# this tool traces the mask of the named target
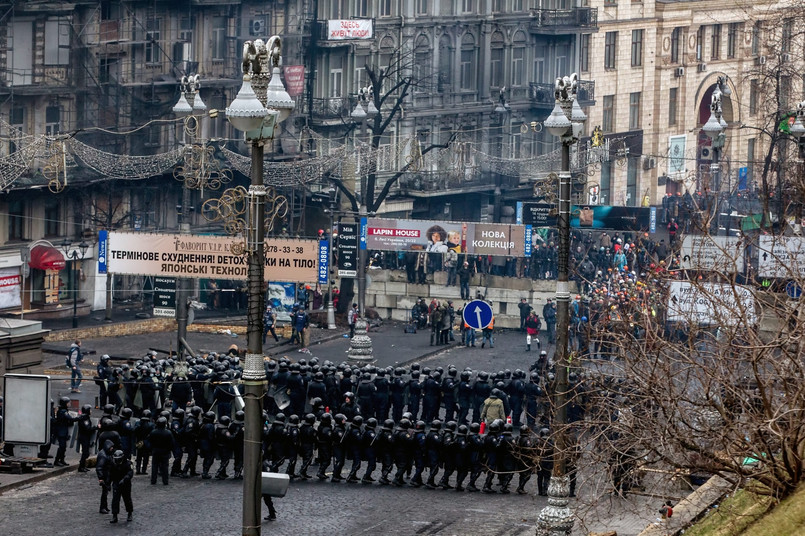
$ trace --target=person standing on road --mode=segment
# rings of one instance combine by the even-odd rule
[[[69,349],[67,361],[68,361],[68,366],[71,370],[71,393],[80,393],[79,387],[82,381],[83,377],[80,367],[80,362],[84,359],[81,350],[81,340],[76,339]]]
[[[354,336],[355,327],[357,319],[359,316],[358,305],[357,303],[353,303],[351,308],[348,312],[347,318],[350,331],[349,338],[353,338]]]
[[[490,322],[487,326],[483,328],[482,333],[482,339],[481,348],[484,348],[488,340],[490,348],[494,348],[494,341],[493,337],[494,327],[494,315]]]
[[[267,306],[263,316],[264,327],[262,341],[264,345],[266,342],[267,334],[271,333],[276,343],[280,341],[276,333],[275,328],[275,319],[276,317],[271,306]]]
[[[470,268],[468,261],[464,261],[462,265],[458,270],[457,273],[460,285],[461,300],[470,300],[470,293],[469,288],[472,271]]]
[[[535,311],[531,309],[528,316],[525,320],[524,324],[527,335],[526,339],[527,347],[527,351],[530,351],[532,343],[536,340],[537,349],[540,349],[540,342],[538,338],[539,332],[541,328],[541,322]]]
[[[161,476],[164,486],[169,484],[169,476],[168,467],[170,456],[174,446],[174,441],[172,433],[167,427],[168,423],[166,417],[159,417],[156,422],[156,428],[149,435],[147,440],[152,454],[151,485],[155,485],[157,481],[158,472]]]
[[[548,342],[550,344],[554,344],[556,335],[556,311],[555,306],[550,298],[549,298],[543,309],[543,318],[546,322]]]
[[[59,405],[54,422],[54,427],[53,434],[56,438],[58,442],[58,447],[54,462],[54,466],[65,466],[69,465],[65,461],[67,442],[70,432],[70,428],[76,419],[68,412],[68,406],[70,399],[66,397],[61,397],[59,401]]]
[[[109,474],[110,467],[112,463],[112,456],[115,448],[114,443],[110,440],[106,440],[98,453],[95,469],[99,484],[101,487],[101,495],[99,513],[104,514],[109,514],[108,503],[108,492],[110,487]]]
[[[89,455],[90,446],[92,442],[92,438],[95,431],[91,418],[91,405],[87,404],[82,406],[81,413],[79,417],[78,432],[78,444],[81,451],[81,455],[79,463],[78,472],[89,472],[86,466],[86,462]]]
[[[530,304],[527,303],[527,298],[523,297],[518,305],[519,313],[520,311],[520,332],[525,331],[525,324],[528,317],[533,310]]]
[[[116,450],[113,456],[113,462],[109,470],[109,480],[113,491],[112,508],[113,517],[110,523],[118,523],[118,516],[120,508],[120,502],[122,497],[127,513],[127,522],[132,521],[133,511],[133,506],[131,494],[131,481],[134,475],[133,469],[130,461],[125,456],[122,450]]]

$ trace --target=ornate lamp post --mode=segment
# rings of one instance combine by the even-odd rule
[[[61,245],[66,257],[71,260],[71,285],[73,292],[73,304],[72,327],[74,329],[78,328],[77,310],[78,290],[76,286],[76,275],[77,271],[75,266],[75,262],[84,259],[87,250],[89,246],[86,242],[82,240],[77,249],[71,249],[72,244],[66,237]]]
[[[721,196],[720,193],[721,189],[720,178],[721,180],[720,162],[721,150],[725,142],[725,137],[724,132],[728,126],[726,122],[723,118],[722,109],[722,98],[731,96],[731,92],[728,86],[726,76],[719,76],[712,94],[710,107],[711,113],[708,120],[702,128],[702,130],[712,141],[712,153],[713,158],[710,166],[710,170],[712,181],[712,188],[716,204],[716,212],[719,216],[716,219],[716,229],[715,233],[718,234],[718,223],[721,212],[720,207]],[[727,234],[729,234],[729,217],[728,215],[727,226]]]
[[[366,122],[376,116],[378,111],[374,103],[372,90],[371,86],[358,89],[358,101],[355,108],[351,114],[352,119],[356,122],[360,122],[361,126],[361,137],[365,137],[366,133]],[[366,273],[367,253],[366,248],[359,248],[358,253],[357,279],[358,287],[358,305],[361,317],[365,316]],[[360,165],[361,161],[359,151],[358,154],[358,166],[361,176],[360,180],[361,184],[358,226],[367,215],[367,209],[366,202],[367,194],[366,189],[367,181],[366,177],[371,170],[364,171]],[[366,103],[366,108],[364,111],[364,103]]]
[[[245,41],[243,49],[243,84],[235,99],[226,110],[227,118],[236,129],[246,133],[245,137],[252,147],[250,182],[247,197],[246,243],[245,248],[248,258],[247,348],[242,378],[244,389],[243,398],[245,402],[244,455],[244,474],[242,532],[244,536],[260,535],[261,467],[262,399],[266,385],[262,343],[264,299],[264,272],[265,208],[266,188],[263,181],[264,146],[273,140],[277,124],[289,116],[295,105],[283,86],[280,76],[281,52],[281,38],[273,35],[266,44],[261,40]]]
[[[557,306],[557,336],[555,360],[556,364],[556,389],[554,397],[555,455],[553,472],[550,479],[548,493],[548,505],[539,514],[536,532],[537,536],[569,536],[574,523],[573,515],[569,506],[569,479],[566,469],[566,449],[565,428],[567,424],[569,307],[569,269],[571,197],[570,147],[578,141],[586,117],[576,99],[578,80],[577,74],[573,73],[570,77],[557,78],[555,86],[555,107],[543,124],[553,136],[560,137],[562,145],[561,168],[559,175],[558,220],[559,246],[558,250],[556,298]]]
[[[334,214],[336,207],[336,201],[337,189],[331,186],[328,190],[328,209],[326,209],[329,213],[329,232],[330,238],[328,266],[328,289],[327,318],[328,330],[338,329],[335,322],[335,315],[332,278],[333,268],[332,264],[333,256],[333,250],[335,247],[336,236],[334,232]]]

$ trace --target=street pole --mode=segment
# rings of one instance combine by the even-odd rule
[[[227,118],[236,129],[246,133],[246,140],[251,142],[252,152],[245,227],[246,239],[245,249],[248,264],[247,347],[242,377],[245,420],[244,429],[244,470],[242,528],[242,536],[259,536],[261,532],[260,515],[262,464],[262,398],[266,389],[266,380],[262,343],[264,300],[265,232],[265,199],[267,194],[263,176],[264,144],[273,142],[277,124],[289,116],[295,105],[282,84],[279,66],[281,62],[281,38],[272,35],[266,43],[260,39],[244,42],[243,64],[243,84],[235,99],[226,110]]]
[[[328,291],[327,318],[328,330],[333,330],[337,329],[335,321],[335,311],[334,304],[332,275],[333,271],[333,250],[335,247],[335,238],[333,233],[334,223],[335,197],[337,192],[334,188],[329,197],[329,229],[328,233],[330,242],[328,252]]]
[[[554,465],[548,488],[548,505],[539,513],[536,536],[569,536],[574,524],[574,516],[569,506],[569,478],[566,471],[567,447],[569,443],[566,436],[568,392],[569,342],[569,304],[570,300],[569,275],[571,194],[570,146],[577,141],[586,117],[576,101],[577,77],[575,73],[569,77],[557,79],[555,90],[556,103],[553,111],[544,124],[551,134],[560,137],[562,145],[561,156],[561,168],[558,179],[558,231],[559,235],[556,296],[557,310],[557,340],[555,353],[556,373],[556,385],[553,399],[554,407]]]
[[[264,147],[261,142],[252,142],[251,178],[248,196],[247,245],[248,263],[247,349],[242,379],[244,388],[245,416],[244,441],[243,536],[260,535],[260,512],[262,460],[261,459],[262,407],[261,403],[266,380],[263,358],[262,342],[264,299],[263,285],[264,279],[264,248],[265,234],[264,229],[266,188],[263,184],[263,167]]]
[[[77,259],[77,252],[73,251],[71,255],[72,262],[71,263],[71,276],[73,292],[73,305],[72,328],[75,329],[78,327],[77,314],[77,300],[76,275],[75,262]]]

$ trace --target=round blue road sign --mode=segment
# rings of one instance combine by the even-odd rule
[[[793,299],[799,299],[802,293],[802,289],[797,282],[792,280],[787,283],[785,289],[788,296]]]
[[[493,314],[492,307],[486,302],[482,300],[473,300],[467,304],[463,311],[463,318],[465,323],[473,329],[483,329],[489,325],[493,319]]]

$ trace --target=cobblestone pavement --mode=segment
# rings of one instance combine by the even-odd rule
[[[440,491],[384,486],[307,481],[293,482],[285,498],[274,500],[279,514],[276,522],[263,522],[264,534],[297,536],[382,535],[419,535],[518,536],[533,535],[539,512],[547,502],[544,497]],[[99,489],[93,473],[71,474],[3,494],[0,512],[0,532],[17,536],[62,535],[107,535],[117,533],[160,535],[185,535],[189,533],[211,535],[240,535],[242,490],[241,481],[212,481],[172,479],[169,486],[151,486],[147,477],[135,476],[133,490],[134,522],[111,527],[108,522],[111,516],[98,514]],[[576,534],[585,534],[591,530],[617,530],[620,536],[636,535],[647,523],[633,523],[638,510],[646,516],[646,508],[619,498],[599,506],[606,511],[607,526],[600,523],[577,524]]]

